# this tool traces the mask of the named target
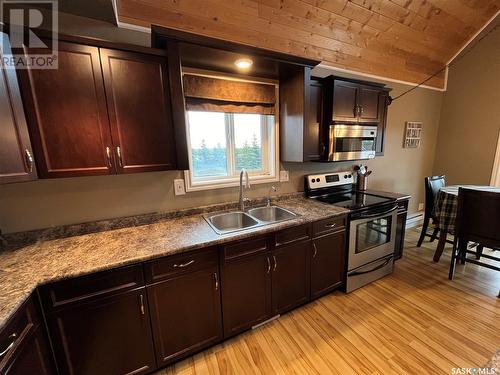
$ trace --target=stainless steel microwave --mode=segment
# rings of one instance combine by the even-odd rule
[[[336,124],[330,125],[329,132],[329,146],[328,161],[334,161],[357,160],[366,159],[371,159],[375,157],[376,149],[376,145],[377,127],[372,125],[359,125]]]

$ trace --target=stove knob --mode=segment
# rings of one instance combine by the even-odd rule
[[[344,179],[347,179],[348,177],[347,173],[345,176],[344,174]]]
[[[316,180],[314,179],[312,179],[312,183],[316,182]]]

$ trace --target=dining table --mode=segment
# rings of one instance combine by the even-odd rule
[[[447,239],[448,232],[449,233],[453,234],[455,227],[455,222],[457,214],[458,196],[459,188],[464,188],[483,191],[495,192],[500,193],[500,187],[480,185],[451,185],[441,188],[436,196],[434,204],[433,213],[437,220],[437,225],[440,234],[438,244],[433,258],[434,262],[438,262],[443,252]]]

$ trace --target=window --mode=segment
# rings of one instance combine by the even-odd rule
[[[249,174],[252,183],[260,183],[277,181],[278,159],[277,134],[277,122],[275,117],[276,85],[269,83],[253,82],[217,76],[202,76],[189,73],[184,75],[184,90],[186,98],[188,147],[190,163],[190,170],[185,172],[186,191],[211,189],[238,185],[240,172],[244,168]]]
[[[188,126],[190,157],[190,167],[187,190],[200,190],[205,188],[237,185],[239,181],[239,175],[242,168],[247,169],[252,182],[265,182],[276,181],[276,147],[274,115],[268,115],[245,113],[232,113],[201,111],[193,111],[188,112]]]

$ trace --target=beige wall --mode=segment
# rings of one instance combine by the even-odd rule
[[[448,89],[444,95],[435,162],[433,170],[434,174],[446,174],[448,184],[489,184],[493,166],[495,153],[500,126],[500,28],[498,28],[482,40],[466,55],[449,70]]]
[[[237,200],[238,193],[237,188],[230,188],[190,193],[184,196],[173,196],[173,179],[182,177],[182,172],[175,171],[113,176],[86,177],[62,179],[42,180],[26,183],[0,186],[0,228],[6,233],[136,214],[171,210],[220,202]],[[410,211],[416,211],[419,203],[423,201],[423,177],[431,172],[442,96],[441,92],[425,89],[418,89],[393,103],[389,108],[386,147],[385,155],[366,163],[374,171],[369,183],[371,188],[412,194]],[[303,191],[303,174],[328,171],[351,169],[354,163],[285,163],[282,167],[290,171],[290,181],[286,183],[278,183],[279,193]],[[419,120],[424,122],[423,142],[420,149],[402,149],[404,125],[406,120]],[[266,196],[270,184],[264,185],[254,185],[248,193],[250,197]],[[410,87],[397,84],[388,84],[395,89],[390,93],[394,96]]]

